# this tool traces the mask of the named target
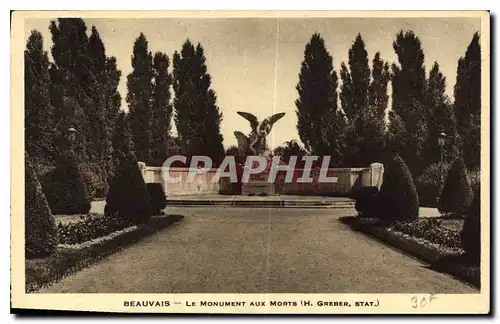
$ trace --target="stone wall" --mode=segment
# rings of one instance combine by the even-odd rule
[[[327,177],[337,177],[337,183],[319,183],[318,180],[320,170],[311,170],[312,183],[298,183],[296,180],[302,175],[303,170],[296,170],[293,178],[292,183],[284,183],[286,172],[281,172],[277,173],[276,188],[276,194],[303,195],[348,195],[352,193],[357,189],[368,186],[376,186],[380,188],[382,183],[383,171],[383,165],[379,163],[374,163],[370,167],[362,168],[333,168],[328,170]],[[207,195],[218,194],[222,192],[228,193],[234,190],[234,185],[230,183],[228,178],[221,178],[218,183],[212,183],[211,180],[217,169],[210,169],[207,173],[196,174],[192,182],[187,182],[188,172],[189,168],[170,168],[169,170],[171,177],[181,177],[181,181],[177,183],[167,183],[163,180],[161,167],[151,167],[140,164],[141,170],[146,183],[153,182],[158,183],[162,183],[167,196],[198,195]]]

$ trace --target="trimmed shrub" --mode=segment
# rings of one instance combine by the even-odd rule
[[[115,173],[115,176],[111,179],[109,191],[106,200],[105,215],[112,217],[120,217],[134,224],[146,223],[151,218],[151,211],[150,200],[144,179],[139,168],[137,160],[133,153],[130,153],[122,159]]]
[[[45,257],[55,252],[58,242],[57,232],[54,218],[51,212],[47,201],[27,154],[25,154],[25,248],[26,258],[40,258]]]
[[[148,183],[146,184],[150,200],[151,207],[151,211],[152,215],[157,215],[161,214],[161,211],[167,206],[167,202],[164,190],[162,184],[158,183]]]
[[[480,208],[480,191],[476,189],[473,200],[471,204],[468,209],[466,217],[461,234],[462,242],[463,247],[466,252],[467,258],[477,264],[480,262],[481,241]]]
[[[476,192],[476,190],[480,190],[480,185],[481,187],[480,180],[481,180],[480,177],[481,177],[480,170],[469,170],[468,172],[468,176],[470,183],[472,191],[472,192]]]
[[[394,157],[389,159],[384,165],[383,183],[380,190],[379,197],[380,201],[379,208],[379,218],[385,220],[413,220],[418,218],[419,210],[419,204],[418,195],[410,172],[408,167],[399,155],[395,155]]]
[[[446,178],[445,184],[441,193],[438,210],[442,213],[452,213],[459,216],[465,214],[473,198],[473,196],[466,168],[462,158],[457,158],[451,166]]]
[[[90,211],[91,205],[91,198],[83,181],[76,158],[73,151],[69,150],[61,154],[56,161],[56,167],[53,173],[49,174],[45,180],[45,191],[51,210],[53,214],[63,214],[67,215],[80,214],[86,214]]]
[[[121,218],[114,218],[96,215],[84,215],[80,221],[71,223],[64,224],[60,223],[57,227],[60,244],[74,244],[86,242],[98,238],[108,235],[113,232],[118,231],[130,226],[131,224]]]
[[[424,170],[416,180],[415,183],[417,189],[419,200],[420,206],[433,207],[437,207],[444,180],[444,177],[447,173],[449,169],[449,165],[445,163],[435,163],[430,165],[426,168]]]
[[[88,190],[89,195],[94,198],[104,198],[108,189],[107,178],[106,172],[100,165],[96,164],[86,163],[79,166],[82,179]]]
[[[378,194],[379,190],[376,186],[374,187],[364,187],[359,190],[355,197],[356,199],[355,207],[358,212],[360,217],[371,217],[377,215],[378,201]]]

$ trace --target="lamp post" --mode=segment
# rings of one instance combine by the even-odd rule
[[[441,162],[441,183],[443,186],[444,178],[444,159],[443,150],[446,140],[447,135],[443,132],[440,132],[438,135],[438,144],[440,148]]]
[[[73,145],[76,137],[76,129],[72,127],[71,127],[67,129],[68,146],[70,147],[67,147],[71,150],[73,149]]]

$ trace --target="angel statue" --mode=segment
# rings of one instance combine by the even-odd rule
[[[258,119],[252,114],[245,112],[236,112],[241,116],[248,120],[250,122],[252,130],[248,137],[241,132],[237,131],[234,132],[238,142],[238,147],[241,152],[246,155],[263,155],[267,147],[266,144],[266,138],[269,134],[274,124],[286,114],[284,113],[278,113],[271,116],[267,118],[261,123],[259,123]]]

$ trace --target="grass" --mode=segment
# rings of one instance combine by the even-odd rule
[[[167,227],[182,220],[184,216],[178,215],[163,216],[153,217],[148,223],[140,225],[136,230],[130,232],[126,232],[109,240],[77,250],[71,249],[60,248],[52,255],[46,258],[40,259],[26,260],[25,264],[26,290],[27,293],[32,293],[82,269],[87,267],[104,258],[128,246],[157,231]]]

